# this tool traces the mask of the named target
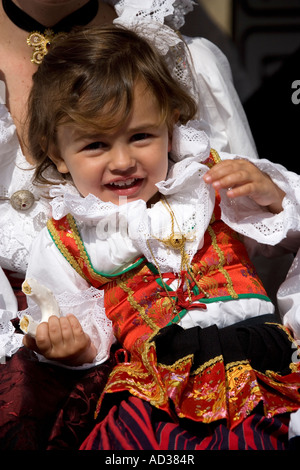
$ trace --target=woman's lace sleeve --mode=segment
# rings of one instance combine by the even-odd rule
[[[30,249],[34,239],[39,232],[45,225],[50,213],[49,203],[47,199],[42,197],[41,191],[32,184],[33,169],[26,161],[20,147],[16,130],[11,117],[4,104],[0,103],[0,213],[0,266],[3,268],[23,273],[26,271]],[[29,192],[34,199],[33,205],[25,210],[21,206],[13,207],[13,199],[19,191],[25,191]]]
[[[233,83],[232,74],[228,60],[221,50],[207,39],[198,37],[194,38],[184,37],[192,57],[193,64],[198,95],[198,114],[197,118],[206,123],[206,130],[209,136],[211,142],[211,146],[219,152],[227,152],[232,154],[241,152],[251,158],[257,158],[257,151],[245,113]]]
[[[0,310],[0,364],[5,363],[7,357],[11,357],[22,345],[23,335],[15,333],[15,328],[11,321],[14,316],[11,311],[4,310]]]

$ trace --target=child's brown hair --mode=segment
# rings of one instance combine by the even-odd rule
[[[171,75],[163,57],[145,40],[132,31],[116,26],[107,26],[79,31],[71,34],[53,46],[45,57],[33,78],[33,84],[29,99],[28,143],[30,152],[36,164],[35,181],[48,182],[43,176],[44,170],[53,164],[49,156],[56,146],[56,132],[59,125],[73,121],[84,128],[96,127],[101,133],[118,127],[130,113],[133,101],[134,84],[141,79],[157,100],[161,111],[161,117],[168,125],[170,133],[174,124],[174,113],[177,112],[180,123],[185,123],[194,117],[197,108],[193,99]]]

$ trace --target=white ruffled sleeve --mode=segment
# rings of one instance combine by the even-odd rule
[[[270,213],[267,208],[263,208],[247,197],[241,197],[234,200],[229,199],[226,195],[226,191],[221,190],[221,202],[222,218],[226,224],[245,237],[245,243],[251,256],[258,253],[268,256],[277,253],[282,253],[282,248],[291,251],[297,251],[300,241],[300,177],[294,173],[287,170],[279,164],[275,164],[264,159],[257,159],[251,161],[262,171],[268,174],[271,178],[286,194],[283,201],[283,210],[277,214]],[[237,157],[220,154],[222,159],[231,158],[246,158],[244,157]]]
[[[88,368],[102,363],[108,359],[110,352],[110,348],[114,341],[111,323],[105,315],[103,291],[92,288],[72,267],[59,251],[52,241],[47,229],[43,229],[35,242],[31,255],[27,272],[27,278],[33,278],[51,290],[54,294],[59,305],[62,314],[73,313],[79,320],[85,332],[89,335],[97,350],[97,355],[93,363],[89,364],[85,364],[78,368]],[[26,313],[31,315],[35,321],[39,321],[41,315],[37,306],[33,303],[29,297],[27,310],[18,314],[21,316]],[[39,356],[40,360],[45,360],[43,357]]]

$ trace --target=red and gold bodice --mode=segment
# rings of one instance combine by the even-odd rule
[[[262,284],[248,256],[240,237],[220,219],[220,210],[217,204],[210,224],[204,236],[204,244],[194,257],[188,269],[177,275],[172,272],[162,274],[157,266],[150,263],[142,256],[128,268],[118,274],[110,275],[96,271],[92,265],[73,217],[69,215],[60,220],[49,220],[48,228],[57,246],[76,271],[92,285],[105,290],[105,303],[106,315],[113,322],[115,336],[126,349],[131,352],[136,341],[142,342],[163,327],[171,323],[178,322],[190,308],[206,309],[207,303],[245,298],[258,298],[269,300]],[[175,279],[178,288],[174,291],[170,286]]]

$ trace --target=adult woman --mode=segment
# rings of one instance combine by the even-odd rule
[[[152,19],[161,23],[165,21],[176,29],[181,27],[185,13],[192,9],[192,1],[179,2],[175,0],[146,1],[141,9],[135,1],[96,0],[3,0],[0,6],[0,174],[1,199],[0,204],[0,267],[10,271],[9,276],[12,284],[17,281],[11,271],[22,277],[27,265],[31,245],[36,235],[46,223],[49,213],[47,195],[31,183],[32,172],[30,164],[32,160],[23,137],[26,124],[26,103],[31,84],[31,78],[41,58],[38,46],[42,45],[42,55],[54,38],[43,30],[50,26],[55,33],[66,33],[75,25],[97,25],[113,21],[118,17],[128,22],[141,17],[147,20]],[[43,448],[47,445],[49,432],[53,423],[53,414],[61,400],[65,400],[73,389],[76,396],[79,389],[84,391],[86,397],[90,397],[93,391],[87,392],[86,386],[93,380],[101,389],[103,376],[109,371],[109,364],[87,374],[60,373],[53,369],[40,367],[37,375],[34,359],[26,350],[22,350],[9,361],[9,367],[1,366],[3,374],[1,396],[4,402],[10,405],[6,407],[7,419],[2,427],[2,441],[4,448]],[[250,156],[255,156],[255,150],[242,109],[232,85],[228,63],[218,49],[204,39],[186,39],[195,67],[194,77],[199,98],[199,117],[203,119],[208,130],[215,150],[237,153],[240,147],[239,142],[243,141],[243,150]],[[2,331],[7,333],[0,345],[0,353],[12,355],[20,345],[19,335],[11,335],[11,323],[6,321],[15,316],[18,306],[10,301],[9,287],[6,283],[5,303],[2,307]],[[47,399],[37,401],[36,397],[40,390],[42,379],[37,383],[34,377],[42,375],[47,381]],[[6,379],[12,369],[19,374],[19,388]],[[89,400],[89,411],[85,414],[87,422],[95,405]],[[14,437],[13,441],[7,441],[8,431]],[[51,394],[59,382],[59,393]],[[23,401],[25,381],[27,402]],[[77,412],[78,402],[69,412]],[[24,429],[33,429],[24,437]],[[31,406],[34,410],[29,417],[28,410]],[[30,35],[38,30],[39,35]],[[20,398],[15,398],[19,389]],[[18,417],[11,423],[12,416]],[[14,399],[10,400],[13,389]]]

